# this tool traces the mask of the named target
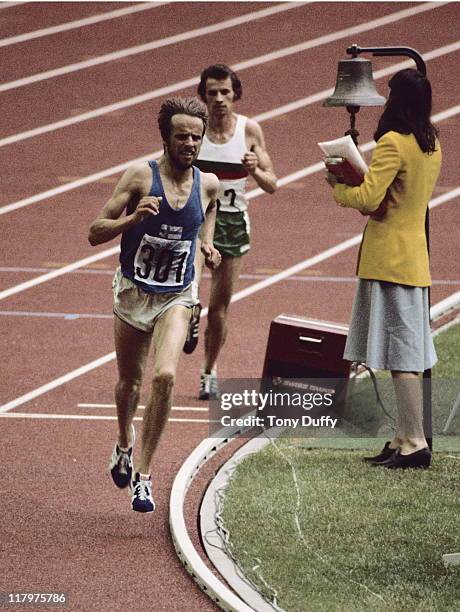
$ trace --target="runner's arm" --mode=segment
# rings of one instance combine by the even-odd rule
[[[107,242],[114,238],[130,227],[138,223],[151,214],[158,214],[159,205],[162,199],[142,195],[142,174],[145,170],[143,166],[131,166],[123,175],[117,185],[111,197],[107,202],[98,216],[92,223],[89,229],[88,240],[92,246]],[[137,202],[137,206],[131,214],[121,217],[122,213],[130,202]]]
[[[208,174],[206,179],[207,183],[207,196],[209,199],[205,214],[205,219],[202,226],[200,234],[201,244],[201,251],[205,258],[205,263],[209,268],[214,269],[221,263],[221,256],[217,249],[213,246],[213,241],[217,209],[217,199],[219,187],[219,182],[216,176],[212,174]]]
[[[275,193],[277,186],[277,178],[274,171],[272,162],[266,148],[263,133],[258,123],[252,120],[248,120],[246,125],[247,139],[251,145],[250,150],[244,156],[242,160],[243,165],[245,166],[249,173],[253,177],[260,188],[269,193]]]

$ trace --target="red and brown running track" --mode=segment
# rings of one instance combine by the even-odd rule
[[[153,468],[158,509],[154,515],[139,516],[130,511],[128,495],[113,488],[107,476],[106,466],[116,432],[115,421],[2,418],[2,564],[0,591],[67,591],[71,610],[211,610],[215,607],[193,584],[176,558],[169,535],[167,511],[170,485],[184,459],[207,434],[207,424],[169,422]],[[198,75],[204,66],[219,60],[232,64],[416,5],[412,3],[313,3],[227,30],[2,93],[2,138]],[[80,273],[71,273],[8,298],[0,302],[3,358],[1,396],[4,404],[113,350],[111,319],[94,316],[111,314],[111,272],[117,264],[113,256]],[[160,149],[156,120],[160,98],[0,149],[2,176],[1,206]],[[253,116],[332,86],[338,61],[347,46],[356,41],[362,46],[404,44],[424,52],[455,41],[459,30],[460,5],[450,4],[395,23],[242,71],[244,94],[238,111]],[[357,249],[353,248],[302,273],[302,280],[286,280],[238,302],[231,308],[229,341],[218,364],[220,377],[256,377],[260,375],[270,321],[282,311],[347,323],[352,300]],[[263,195],[250,203],[254,247],[244,261],[243,275],[263,275],[277,272],[360,233],[364,222],[360,215],[335,207],[320,173],[282,187],[274,196]],[[172,3],[135,15],[2,48],[2,82],[9,81],[258,10],[270,3]],[[88,225],[108,197],[118,177],[114,176],[1,216],[0,286],[7,288],[40,274],[29,269],[48,269],[70,263],[113,245],[91,250],[86,240]],[[345,111],[324,109],[317,103],[264,122],[263,129],[279,178],[320,160],[316,141],[342,135],[348,120]],[[13,412],[49,414],[113,415],[113,411],[78,407],[79,403],[112,403],[116,371],[113,361],[17,407]],[[460,275],[457,232],[460,217],[457,198],[431,211],[433,304],[458,290]],[[0,39],[118,8],[119,3],[29,3],[0,10]],[[452,83],[458,81],[459,52],[454,52],[427,63],[435,94],[435,114],[459,103]],[[434,197],[458,187],[458,114],[440,124],[444,156],[442,173]],[[180,361],[175,406],[204,406],[195,400],[203,342],[195,353]],[[361,143],[370,140],[380,109],[363,109],[358,116]],[[12,316],[16,313],[76,313],[93,315],[87,318]],[[394,59],[375,59],[374,70],[393,63]],[[254,278],[242,278],[239,289],[255,284]],[[200,418],[200,413],[176,413],[173,417]],[[207,295],[210,280],[204,279],[203,296]],[[177,92],[192,95],[194,87]]]

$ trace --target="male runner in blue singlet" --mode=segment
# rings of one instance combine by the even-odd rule
[[[159,160],[135,164],[125,172],[102,211],[89,228],[89,242],[94,245],[106,242],[121,234],[120,265],[113,281],[115,325],[115,341],[119,378],[115,389],[119,434],[109,466],[114,483],[121,488],[131,486],[133,511],[148,512],[154,511],[150,473],[151,461],[168,417],[178,361],[184,342],[191,313],[197,302],[197,292],[194,282],[194,258],[197,239],[200,232],[202,254],[208,267],[214,269],[220,264],[220,254],[212,245],[219,183],[215,175],[204,173],[192,166],[199,152],[207,122],[207,108],[196,98],[170,98],[162,104],[158,119],[165,152]],[[148,353],[153,339],[155,361],[151,393],[144,412],[140,460],[134,471],[132,455],[134,440],[133,418],[136,411]]]
[[[227,317],[229,304],[240,272],[242,257],[250,249],[250,232],[248,212],[248,201],[245,195],[247,177],[252,176],[259,187],[269,193],[273,193],[278,185],[270,158],[266,150],[263,133],[258,123],[234,112],[234,104],[242,96],[242,85],[236,74],[227,65],[217,64],[205,69],[201,74],[198,93],[207,106],[209,117],[209,123],[196,164],[202,171],[215,173],[220,182],[219,197],[220,206],[217,214],[214,244],[222,256],[222,263],[212,274],[207,330],[205,334],[205,358],[200,380],[199,399],[216,399],[218,391],[217,387],[216,362],[227,335]],[[196,314],[190,325],[184,352],[192,352],[198,337],[198,319]],[[203,266],[197,265],[200,272]]]

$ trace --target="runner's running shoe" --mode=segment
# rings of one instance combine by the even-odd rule
[[[152,495],[152,485],[151,478],[145,479],[141,478],[140,474],[136,471],[134,478],[131,482],[132,500],[131,505],[133,510],[141,513],[153,512],[155,509],[155,504]]]
[[[186,339],[183,348],[183,352],[187,354],[191,354],[195,349],[198,343],[199,335],[199,329],[200,317],[202,306],[199,302],[193,309],[189,324]]]
[[[113,480],[116,486],[120,488],[126,488],[131,481],[133,468],[133,448],[135,440],[135,430],[133,424],[131,424],[132,440],[132,445],[127,449],[122,449],[116,444],[113,450],[109,465],[109,469]]]
[[[214,400],[218,399],[219,395],[219,391],[216,371],[215,369],[209,374],[201,370],[200,381],[200,387],[198,399],[203,400]]]

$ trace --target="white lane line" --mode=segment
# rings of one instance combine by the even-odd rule
[[[71,64],[18,79],[13,81],[0,84],[0,92],[15,89],[35,83],[100,65],[106,63],[172,45],[245,24],[252,21],[273,15],[307,4],[302,2],[286,2],[210,25],[202,27],[154,41],[109,53],[87,60]]]
[[[1,300],[43,283],[61,276],[94,262],[117,254],[120,250],[120,246],[118,245],[102,251],[93,256],[88,257],[40,276],[34,278],[9,288],[0,292],[0,300]],[[278,180],[278,186],[280,187],[320,171],[324,170],[324,162],[319,162],[290,174]],[[439,122],[451,117],[460,112],[460,105],[456,106],[441,112],[432,117],[433,121]],[[257,188],[247,192],[247,199],[253,199],[265,193],[262,189]],[[360,147],[361,151],[365,152],[372,149],[376,146],[374,141],[370,141]],[[445,194],[451,199],[457,195],[449,196],[452,192]],[[296,273],[294,270],[289,276]],[[319,259],[317,263],[323,260]]]
[[[82,319],[113,320],[113,314],[70,313],[52,312],[0,310],[0,316],[11,317],[52,318],[57,318],[72,321]],[[303,276],[293,275],[280,280],[288,282],[317,283],[331,283],[356,284],[357,277],[338,277],[316,276]],[[261,280],[270,279],[272,276],[268,274],[241,274],[238,279],[245,280]],[[447,280],[434,279],[431,286],[456,286],[460,285],[460,280]],[[210,278],[210,275],[204,275],[205,278]]]
[[[359,244],[363,234],[359,234],[354,237],[324,251],[313,257],[306,259],[287,269],[247,288],[234,294],[231,299],[231,303],[241,300],[276,283],[291,275],[313,266],[320,262],[332,257]],[[7,403],[0,407],[0,414],[7,412],[53,389],[114,359],[115,359],[115,352],[111,352],[104,356],[64,375],[42,386]],[[430,202],[430,208],[434,208],[455,198],[460,196],[460,186],[452,191],[442,195],[436,198]],[[204,308],[201,313],[201,317],[206,317],[209,308]]]
[[[457,308],[460,303],[460,291],[449,296],[440,302],[430,308],[430,316],[432,320],[437,318],[444,313],[452,309]]]
[[[8,145],[82,122],[99,117],[111,112],[146,102],[161,96],[170,94],[198,84],[200,78],[194,77],[183,81],[108,105],[74,116],[0,139],[0,147]],[[263,55],[232,65],[233,69],[238,72],[248,68],[254,67],[279,58]],[[407,14],[407,10],[421,12],[435,8],[441,4],[433,6],[429,3],[390,15],[392,22],[412,16],[417,13]],[[351,32],[347,29],[331,34],[332,40],[340,39],[359,32]],[[288,47],[278,52],[283,54],[282,57],[299,52],[297,44],[293,47]],[[315,39],[302,44],[307,45],[302,51],[309,49],[308,45],[316,46],[315,42],[322,39]],[[388,23],[375,23],[380,20],[374,20],[371,27],[376,28]],[[315,97],[316,95],[302,100],[312,100],[306,103],[312,103],[316,101]],[[301,100],[292,104],[300,104],[299,108],[304,105]],[[326,90],[324,97],[330,96],[330,90]],[[428,54],[424,54],[424,59],[429,59]],[[393,15],[399,16],[393,20]],[[366,31],[362,28],[360,32]],[[430,8],[422,8],[428,6]]]
[[[328,249],[317,255],[307,259],[267,279],[253,285],[234,294],[232,298],[231,302],[235,302],[245,298],[307,268],[309,268],[319,263],[351,248],[360,244],[362,237],[361,233]],[[429,205],[431,209],[460,196],[460,187],[457,188],[438,197],[432,200]]]
[[[280,187],[320,171],[324,170],[324,162],[319,162],[299,170],[278,180],[278,186]],[[460,104],[435,114],[431,117],[432,121],[438,123],[450,118],[460,113]],[[359,146],[361,152],[367,152],[375,148],[375,141],[368,141],[367,143]],[[257,197],[264,194],[263,190],[259,188],[255,188],[246,194],[249,199]]]
[[[29,273],[36,272],[46,272],[51,269],[48,267],[37,267],[15,266],[0,266],[0,273],[12,273],[25,272]],[[113,275],[115,273],[115,269],[93,269],[89,268],[82,270],[76,270],[75,273],[80,274]]]
[[[4,311],[0,310],[0,315],[9,316],[39,316],[62,317],[71,319],[81,317],[86,318],[97,317],[104,318],[112,315],[85,313],[68,313],[33,311]],[[287,280],[295,282],[324,282],[345,283],[356,282],[356,277],[332,276],[315,275],[314,276],[306,275],[289,277]],[[0,273],[35,272],[47,272],[50,268],[40,267],[16,267],[0,266]],[[102,270],[85,268],[72,271],[70,274],[111,276],[115,275],[115,268]],[[267,278],[276,271],[270,270],[269,272],[261,273],[241,273],[238,278],[244,280],[258,280]],[[455,285],[460,284],[460,280],[452,279],[432,279],[432,285]],[[211,279],[211,274],[204,272],[201,278]]]
[[[40,193],[0,207],[0,215],[5,214],[67,192],[124,171],[132,164],[158,158],[162,154],[163,150],[158,150],[152,153],[109,168]],[[255,121],[262,122],[299,109],[320,101],[332,94],[334,89],[330,88],[309,96],[252,117]],[[460,41],[433,50],[424,55],[425,60],[428,61],[460,49]],[[410,66],[414,63],[410,60],[398,63],[374,73],[374,78],[378,79],[398,71],[403,68]],[[9,139],[0,140],[0,146],[4,143]]]
[[[18,209],[67,192],[98,181],[99,180],[125,171],[129,165],[154,159],[160,156],[161,152],[155,152],[141,157],[93,174],[71,182],[66,184],[26,198],[11,204],[0,207],[0,215],[11,212]]]
[[[115,409],[117,404],[93,403],[79,403],[76,405],[80,408],[90,408],[111,409]],[[177,411],[205,412],[207,412],[210,410],[206,407],[197,407],[177,406],[173,406],[170,410]],[[138,409],[145,409],[145,405],[138,405]]]
[[[113,315],[106,314],[74,313],[45,312],[27,311],[0,311],[0,316],[8,316],[31,317],[56,318],[61,318],[67,320],[90,319],[113,319]]]
[[[437,197],[430,201],[429,206],[430,210],[446,202],[450,201],[455,198],[460,196],[460,187],[458,187]]]
[[[0,5],[0,10],[13,7],[16,6],[27,4],[29,2],[1,2]]]
[[[105,13],[64,23],[59,25],[45,28],[5,38],[0,40],[0,47],[8,46],[55,34],[117,18],[126,16],[132,14],[151,9],[170,3],[171,2],[147,2],[131,6],[126,8],[109,11]]]
[[[82,265],[87,265],[119,253],[120,249],[119,244],[96,254],[57,269],[35,278],[29,280],[1,292],[0,293],[0,300],[10,296],[58,277],[68,273],[78,268],[82,267]]]
[[[0,418],[32,419],[47,420],[97,420],[112,421],[116,420],[117,416],[101,415],[89,415],[67,414],[28,413],[0,413]],[[184,418],[169,418],[167,422],[188,423],[204,423],[221,422],[217,420]],[[133,421],[142,421],[142,417],[134,417]]]
[[[259,122],[272,119],[278,116],[292,112],[321,101],[333,94],[334,88],[330,88],[311,95],[263,113],[262,113],[253,118]],[[460,50],[460,40],[456,42],[437,48],[423,54],[423,58],[425,62],[429,61]],[[405,60],[374,72],[372,77],[376,80],[390,75],[400,70],[414,66],[413,60]],[[0,139],[0,147],[2,142]]]
[[[25,394],[18,398],[0,407],[0,413],[7,412],[12,409],[46,393],[51,390],[60,386],[90,371],[114,360],[115,358],[115,350],[74,370],[65,374],[50,382],[30,392]]]

